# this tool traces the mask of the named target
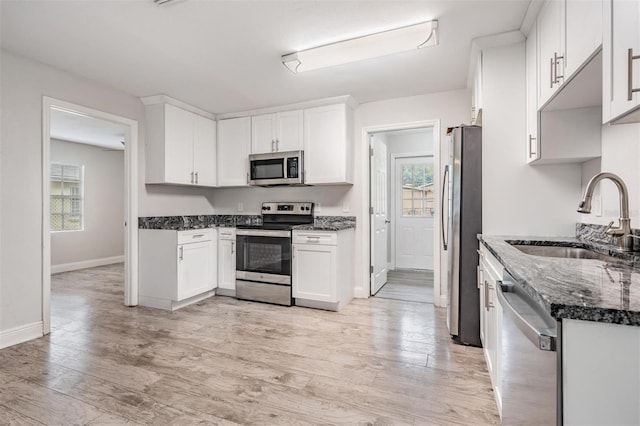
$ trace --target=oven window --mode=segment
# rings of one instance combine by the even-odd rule
[[[278,275],[290,275],[291,269],[291,243],[289,238],[248,236],[238,236],[237,241],[236,268],[240,271],[263,273]]]
[[[251,180],[270,179],[280,179],[284,178],[284,161],[281,159],[271,159],[267,160],[255,160],[251,162]]]

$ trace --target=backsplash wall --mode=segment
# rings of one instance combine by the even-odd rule
[[[582,194],[591,177],[601,171],[614,173],[620,176],[626,184],[629,191],[629,203],[631,223],[634,228],[640,227],[640,124],[623,124],[619,125],[602,125],[602,154],[601,158],[582,163]],[[617,220],[620,216],[620,202],[617,188],[612,182],[605,180],[600,183],[594,193],[593,209],[591,214],[578,214],[578,222],[605,225],[614,220],[617,227]],[[601,196],[601,216],[597,215],[597,196]]]
[[[337,185],[333,186],[284,187],[265,188],[261,187],[229,188],[216,188],[212,194],[215,214],[260,214],[262,202],[295,201],[316,203],[315,215],[330,216],[339,216],[353,214],[351,199],[352,185]],[[241,203],[242,210],[238,209]]]

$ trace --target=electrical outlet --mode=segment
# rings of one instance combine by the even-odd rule
[[[238,203],[237,210],[239,212],[243,212],[244,208],[244,207],[243,203]]]
[[[346,202],[344,203],[343,204],[343,210],[342,208],[343,213],[349,213],[350,209],[349,211],[349,206]]]
[[[315,203],[314,208],[314,212],[317,213],[321,212],[321,204],[319,203]]]
[[[593,214],[597,217],[601,217],[602,215],[602,200],[601,196],[594,196],[592,200],[592,210]]]

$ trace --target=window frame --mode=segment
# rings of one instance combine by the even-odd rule
[[[54,212],[52,208],[49,209],[50,233],[81,232],[85,230],[85,166],[83,165],[57,162],[51,161],[49,172],[49,186],[53,182],[60,182],[62,195],[54,194],[49,190],[49,200],[50,206],[54,199],[61,200],[62,208],[62,213]],[[72,193],[75,188],[79,192],[79,196],[73,195],[64,195],[64,191],[65,175],[64,171],[65,167],[72,167],[78,169],[78,184],[70,187]],[[78,229],[65,229],[65,218],[78,216],[80,220],[80,225]],[[54,230],[52,226],[52,216],[59,216],[61,219],[62,229],[58,229]],[[60,166],[60,176],[53,176],[53,166]],[[69,200],[70,207],[67,213],[64,208],[64,200]],[[67,179],[67,183],[75,182]]]

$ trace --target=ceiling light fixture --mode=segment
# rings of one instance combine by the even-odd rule
[[[384,56],[395,53],[426,47],[436,46],[439,42],[438,33],[438,20],[433,20],[400,28],[359,37],[304,50],[282,56],[282,62],[290,71],[297,73],[356,61]]]

